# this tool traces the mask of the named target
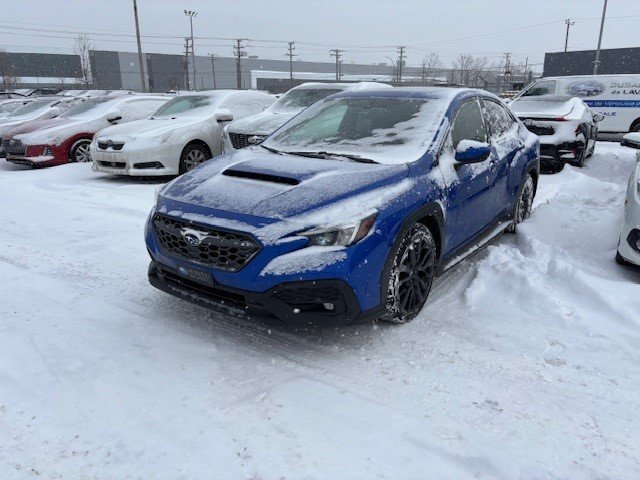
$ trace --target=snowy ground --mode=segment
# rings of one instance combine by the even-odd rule
[[[550,479],[640,479],[640,273],[613,263],[625,186],[634,161],[633,151],[602,142],[584,170],[570,168],[542,179],[533,216],[514,237],[503,236],[441,278],[420,318],[405,326],[368,325],[326,332],[294,333],[222,317],[154,290],[146,281],[147,256],[141,231],[157,184],[127,182],[93,174],[88,165],[76,164],[32,172],[2,162],[0,173],[0,479],[425,479]]]

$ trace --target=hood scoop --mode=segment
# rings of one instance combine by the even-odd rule
[[[272,174],[255,172],[233,169],[228,169],[221,173],[225,176],[247,179],[257,181],[274,183],[294,186],[300,183],[299,179]]]

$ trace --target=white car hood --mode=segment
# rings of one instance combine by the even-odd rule
[[[576,106],[576,101],[573,97],[568,99],[548,99],[544,100],[540,99],[533,100],[525,99],[517,99],[510,103],[510,107],[519,117],[538,118],[553,118],[562,116],[565,117],[571,114]]]
[[[154,138],[176,130],[192,128],[205,120],[201,118],[186,118],[166,117],[168,118],[150,119],[144,119],[108,127],[102,130],[98,133],[97,138],[125,139],[148,138]]]
[[[228,127],[228,132],[236,133],[258,135],[269,135],[299,113],[303,109],[283,112],[272,112],[266,111],[234,121]]]

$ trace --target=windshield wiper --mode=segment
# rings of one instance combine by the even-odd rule
[[[311,158],[315,158],[326,159],[330,157],[341,157],[346,158],[353,161],[361,163],[373,164],[377,164],[378,162],[368,158],[357,155],[351,154],[345,154],[332,152],[322,151],[315,152],[311,151],[284,151],[283,153],[294,155],[307,157]]]
[[[260,146],[265,149],[273,153],[280,154],[284,153],[276,149],[269,147],[266,146],[261,144]]]

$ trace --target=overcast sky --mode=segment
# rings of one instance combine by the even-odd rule
[[[345,62],[389,62],[388,57],[396,57],[395,45],[407,45],[408,65],[418,65],[427,52],[437,52],[447,65],[460,53],[470,53],[498,60],[504,52],[511,52],[515,62],[523,62],[527,56],[530,64],[541,64],[545,52],[563,50],[566,17],[576,19],[570,35],[569,48],[574,50],[595,49],[603,0],[288,0],[138,0],[144,52],[180,53],[189,28],[183,9],[197,10],[194,27],[196,37],[249,38],[248,54],[265,58],[283,58],[287,40],[295,40],[298,59],[330,61],[329,48],[343,48]],[[21,45],[71,48],[75,32],[87,31],[97,49],[135,51],[134,25],[131,0],[21,0],[4,5],[0,19],[0,44],[12,48]],[[640,46],[640,0],[610,0],[602,48]],[[231,40],[196,39],[196,54],[214,53],[220,56],[231,56]]]

